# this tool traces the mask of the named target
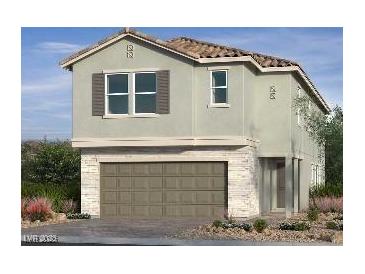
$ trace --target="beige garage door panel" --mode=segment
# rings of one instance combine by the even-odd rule
[[[100,181],[101,191],[100,196],[102,217],[124,217],[128,216],[147,217],[160,217],[164,216],[173,217],[222,217],[226,204],[226,188],[227,184],[226,165],[222,162],[193,162],[191,163],[106,163],[101,164],[101,176]]]

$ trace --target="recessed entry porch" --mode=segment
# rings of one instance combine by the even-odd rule
[[[291,214],[299,211],[300,199],[300,183],[301,161],[300,159],[284,157],[259,157],[260,169],[259,187],[260,195],[260,214],[267,214],[273,212],[280,212],[284,213],[289,217]]]

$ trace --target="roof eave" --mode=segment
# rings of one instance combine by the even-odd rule
[[[195,61],[200,57],[195,54],[187,52],[187,53],[180,52],[168,46],[164,41],[157,39],[153,41],[145,37],[141,36],[136,33],[129,32],[127,33],[123,33],[109,40],[104,43],[97,46],[73,58],[65,58],[64,60],[60,61],[59,65],[64,69],[72,70],[72,65],[74,64],[82,59],[86,58],[96,52],[101,50],[106,47],[126,37],[126,36],[130,36],[142,41],[152,44],[158,47],[163,48],[171,52],[173,52],[179,55],[190,59]]]
[[[62,68],[71,71],[74,64],[79,61],[108,46],[122,39],[127,36],[129,36],[164,49],[199,63],[209,63],[232,62],[236,62],[249,61],[253,63],[261,72],[266,72],[273,71],[271,72],[288,71],[297,71],[301,77],[306,83],[312,91],[323,107],[326,114],[330,113],[330,108],[315,87],[308,77],[299,65],[293,65],[282,67],[264,67],[259,64],[252,56],[230,57],[206,58],[199,58],[199,56],[191,52],[182,52],[168,46],[168,44],[162,40],[149,38],[149,37],[138,32],[133,31],[129,32],[123,32],[99,45],[91,46],[89,50],[85,49],[80,52],[85,51],[81,54],[76,53],[74,58],[70,57],[63,59],[59,64]]]

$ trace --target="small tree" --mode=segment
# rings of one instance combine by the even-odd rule
[[[325,153],[325,170],[326,184],[338,184],[342,185],[343,181],[343,112],[341,107],[337,106],[332,109],[330,113],[326,115],[310,107],[311,101],[306,95],[298,98],[294,99],[293,107],[300,111],[303,126],[311,138],[318,144],[319,148],[324,148]],[[319,158],[323,160],[323,149],[319,153]]]
[[[44,183],[48,182],[53,183],[65,183],[81,179],[80,178],[80,152],[72,148],[70,142],[66,141],[55,141],[52,142],[45,140],[38,142],[36,147],[32,147],[27,143],[22,144],[22,180],[38,183],[42,182]]]

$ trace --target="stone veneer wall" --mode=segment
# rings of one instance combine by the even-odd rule
[[[234,217],[251,217],[259,215],[259,198],[258,175],[258,159],[256,155],[256,148],[248,146],[243,147],[231,146],[224,146],[218,147],[158,147],[112,148],[85,148],[81,149],[81,212],[87,212],[94,216],[100,216],[100,162],[139,162],[190,161],[228,161],[228,213]]]

